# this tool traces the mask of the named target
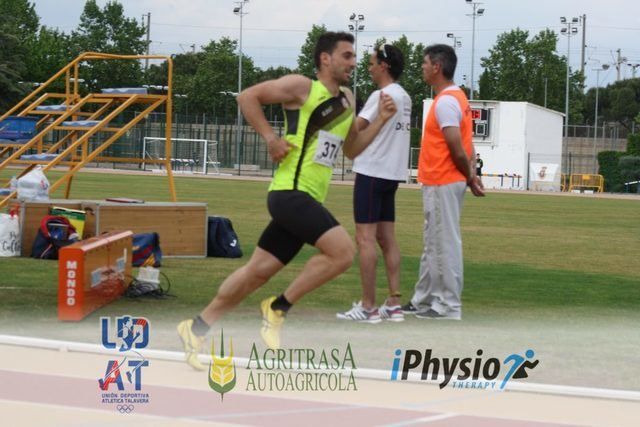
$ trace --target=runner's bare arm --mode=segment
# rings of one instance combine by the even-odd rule
[[[262,137],[266,141],[269,153],[273,161],[278,162],[285,157],[292,145],[282,138],[278,137],[266,118],[261,105],[282,104],[285,109],[297,109],[304,104],[309,93],[311,84],[311,80],[301,75],[288,75],[275,80],[270,80],[253,86],[241,92],[237,99],[239,105],[246,120]]]
[[[343,148],[343,152],[349,159],[353,159],[366,149],[384,125],[396,112],[397,108],[391,96],[390,96],[381,91],[379,103],[379,113],[375,119],[370,123],[363,121],[369,124],[361,128],[362,123],[357,119],[353,122]]]
[[[361,117],[357,117],[356,120],[356,129],[360,132],[367,128],[369,125],[369,121]]]

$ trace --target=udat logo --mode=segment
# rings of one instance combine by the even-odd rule
[[[501,362],[496,358],[482,359],[483,350],[477,350],[476,357],[454,358],[443,358],[433,357],[433,349],[426,349],[423,354],[420,350],[406,350],[403,357],[402,350],[397,349],[393,361],[390,380],[407,380],[410,372],[417,369],[421,374],[421,380],[444,378],[439,384],[440,390],[450,383],[453,388],[504,389],[511,379],[523,379],[528,377],[528,370],[534,369],[538,364],[540,360],[533,360],[535,353],[531,348],[525,351],[524,356],[518,353],[514,353],[508,356]],[[496,381],[504,367],[506,372],[501,382]]]
[[[109,317],[101,317],[102,346],[107,349],[116,349],[125,356],[121,360],[113,359],[108,361],[104,376],[98,380],[100,391],[110,391],[110,387],[114,385],[118,391],[124,391],[125,387],[122,374],[124,373],[128,383],[132,385],[137,392],[142,389],[142,367],[149,367],[149,362],[136,349],[144,349],[149,344],[149,321],[145,318],[139,317],[123,316],[115,319],[116,333],[116,338],[113,342],[110,337],[111,326]]]
[[[233,359],[233,346],[232,339],[229,340],[229,355],[225,357],[224,342],[224,338],[223,331],[221,331],[220,350],[220,355],[215,355],[215,343],[212,339],[211,352],[211,358],[208,375],[208,382],[211,389],[221,394],[221,401],[223,401],[224,395],[233,389],[236,384],[236,368]]]

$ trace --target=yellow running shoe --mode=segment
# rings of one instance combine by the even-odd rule
[[[192,332],[193,319],[188,319],[180,322],[177,327],[178,334],[183,344],[186,362],[192,367],[197,370],[202,371],[208,369],[197,359],[204,343],[204,337],[199,337]]]
[[[261,309],[263,320],[261,331],[261,336],[266,345],[271,349],[276,349],[280,348],[280,330],[285,318],[285,313],[281,310],[274,310],[270,307],[272,303],[277,297],[271,297],[261,301]]]

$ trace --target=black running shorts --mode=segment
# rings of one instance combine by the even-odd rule
[[[354,215],[355,222],[361,224],[383,222],[381,221],[395,222],[395,195],[399,182],[360,174],[356,174],[353,197]]]
[[[268,198],[268,208],[272,219],[259,239],[258,246],[276,257],[285,265],[292,260],[305,243],[312,245],[326,232],[339,224],[330,212],[321,204],[311,197],[308,193],[296,190],[269,191]]]

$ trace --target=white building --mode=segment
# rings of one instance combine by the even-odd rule
[[[485,188],[522,189],[556,191],[560,191],[562,147],[563,114],[549,109],[525,102],[511,102],[474,100],[470,102],[474,123],[474,145],[484,164],[482,171]],[[433,100],[427,99],[424,103],[425,119]]]

